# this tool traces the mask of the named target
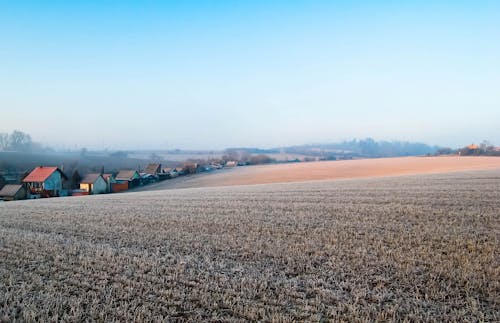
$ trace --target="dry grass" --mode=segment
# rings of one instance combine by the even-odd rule
[[[22,321],[142,321],[187,320],[244,321],[248,320],[285,321],[499,321],[500,279],[500,171],[407,177],[160,191],[4,203],[0,205],[0,318]]]
[[[235,185],[264,184],[290,182],[299,182],[317,180],[345,179],[424,174],[441,173],[476,170],[489,170],[500,169],[500,157],[477,157],[441,156],[439,157],[408,157],[350,160],[283,164],[276,164],[245,167],[238,167],[233,169],[216,172],[208,175],[189,177],[184,177],[171,181],[167,181],[145,188],[149,190],[155,189],[174,188],[209,187]]]

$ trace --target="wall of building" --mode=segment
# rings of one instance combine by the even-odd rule
[[[96,181],[94,182],[92,190],[92,194],[99,194],[106,193],[107,191],[107,184],[105,180],[101,177],[98,177]]]
[[[80,183],[80,189],[89,192],[91,191],[91,184],[85,183]]]
[[[62,178],[61,174],[57,171],[53,172],[50,177],[45,180],[44,185],[44,189],[46,190],[50,190],[55,191],[56,195],[57,194],[61,191],[62,187]]]
[[[116,183],[112,183],[111,186],[111,192],[116,193],[128,190],[128,182],[118,182]]]

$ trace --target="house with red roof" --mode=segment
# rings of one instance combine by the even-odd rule
[[[57,167],[52,167],[38,166],[21,181],[26,185],[29,194],[33,196],[46,197],[54,197],[59,196],[62,190],[63,182],[68,179],[66,175]]]

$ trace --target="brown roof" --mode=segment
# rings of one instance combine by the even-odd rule
[[[88,184],[92,184],[96,182],[99,177],[102,177],[101,174],[97,173],[92,173],[94,174],[87,174],[81,181],[81,183]]]
[[[467,148],[472,150],[477,149],[479,149],[479,146],[475,144],[470,144],[472,145],[468,145]]]
[[[163,168],[163,172],[168,173],[172,171],[173,169],[169,167],[167,168]]]
[[[130,181],[132,180],[134,176],[137,172],[133,170],[121,170],[116,176],[115,180],[125,180]]]
[[[23,182],[43,182],[55,172],[57,171],[60,172],[63,178],[67,179],[63,172],[56,167],[49,167],[39,166],[34,169],[27,177],[23,179]]]
[[[101,174],[104,179],[106,180],[114,175],[110,174]]]
[[[145,168],[144,172],[148,174],[156,175],[157,173],[161,172],[161,164],[157,163],[151,163]]]
[[[14,197],[18,191],[22,188],[22,185],[18,184],[6,184],[0,191],[0,196],[7,197]]]

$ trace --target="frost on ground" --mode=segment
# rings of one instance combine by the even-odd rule
[[[109,321],[187,321],[213,320],[232,321],[261,320],[272,321],[316,321],[320,320],[369,321],[381,320],[398,321],[498,321],[500,308],[500,171],[490,171],[435,175],[425,175],[391,178],[172,190],[0,203],[0,321],[77,321],[86,320]]]

